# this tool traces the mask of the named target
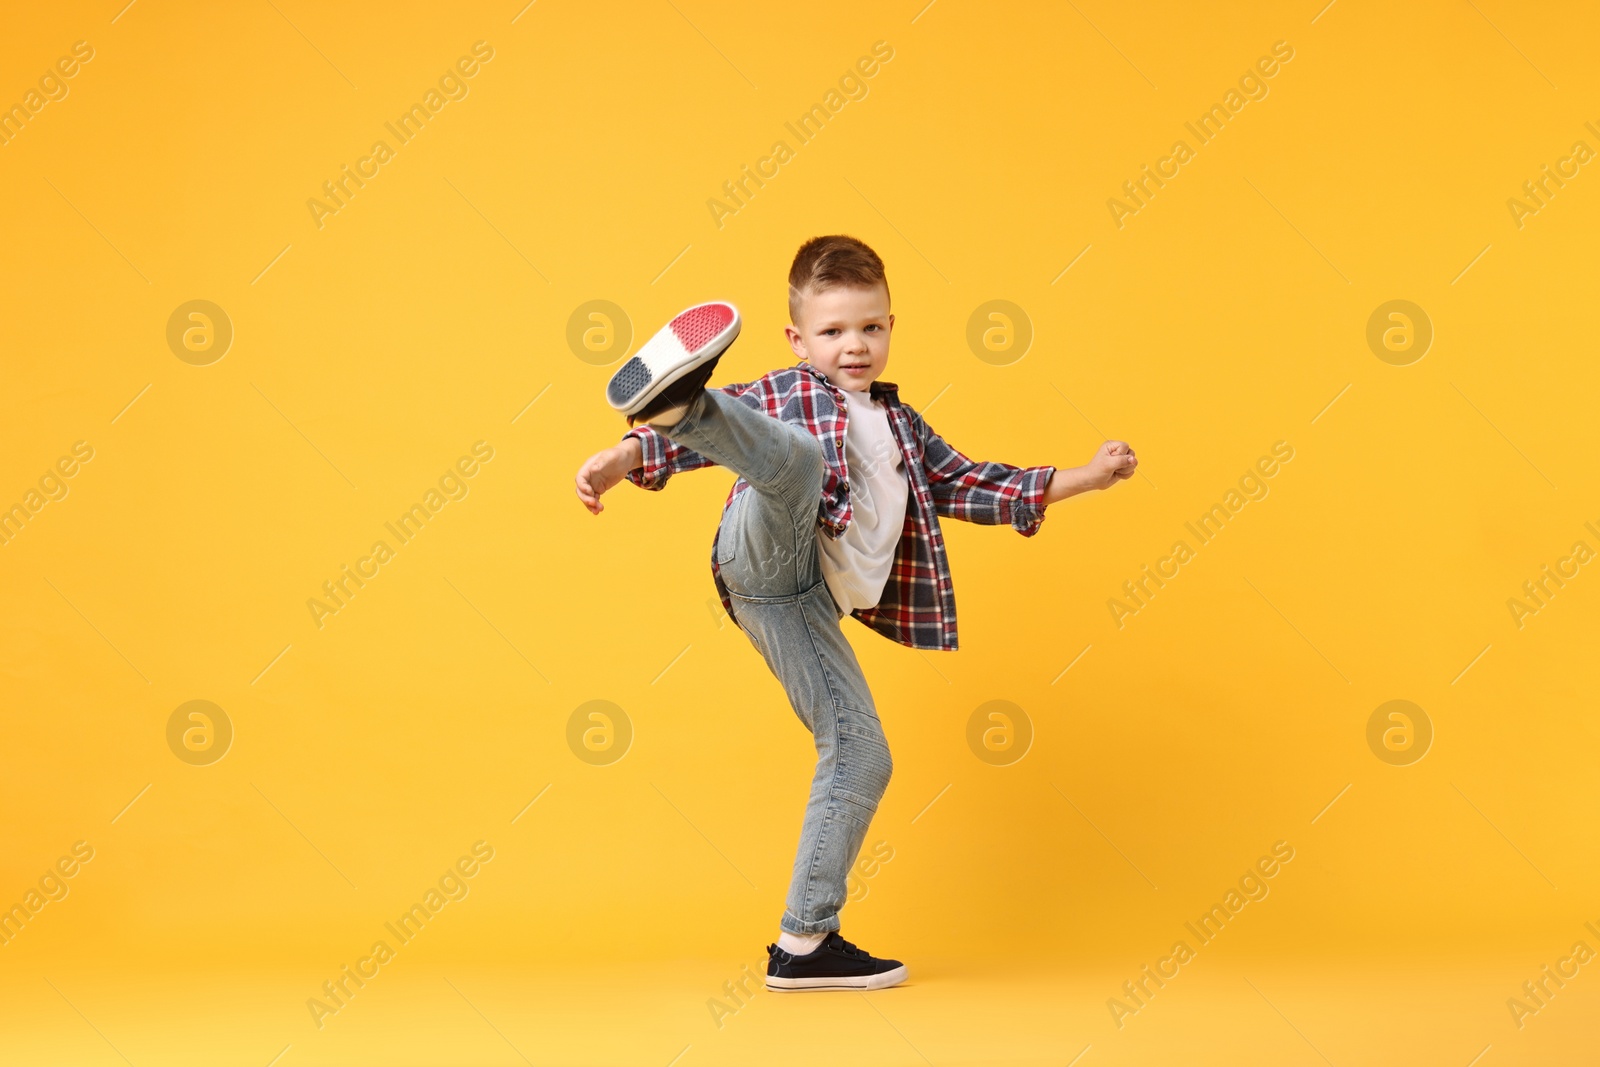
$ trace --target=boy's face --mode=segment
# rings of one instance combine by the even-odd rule
[[[808,362],[843,390],[866,391],[886,368],[894,316],[889,311],[889,299],[886,286],[879,284],[871,288],[841,287],[818,293],[812,291],[802,295],[800,303],[800,323],[785,327],[785,334],[796,355]]]

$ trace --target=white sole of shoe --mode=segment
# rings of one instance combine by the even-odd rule
[[[907,968],[904,965],[878,974],[851,978],[833,977],[799,978],[786,978],[767,976],[765,980],[767,989],[774,992],[823,991],[831,990],[852,991],[872,990],[890,987],[905,981],[908,976]]]
[[[612,375],[606,390],[608,404],[621,413],[629,416],[640,411],[677,380],[726,350],[739,333],[741,322],[737,308],[725,302],[710,302],[686,309],[664,326]]]

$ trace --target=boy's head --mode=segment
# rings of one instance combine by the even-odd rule
[[[800,247],[792,265],[789,280],[789,307],[792,324],[784,330],[793,351],[843,389],[866,391],[886,367],[894,317],[890,312],[890,299],[883,262],[871,248],[851,236],[837,235],[812,238]]]

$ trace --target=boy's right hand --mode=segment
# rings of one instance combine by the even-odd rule
[[[631,438],[621,444],[600,451],[588,458],[580,467],[576,476],[576,494],[592,514],[599,514],[604,508],[600,496],[623,480],[628,472],[642,464],[642,449],[637,439]]]

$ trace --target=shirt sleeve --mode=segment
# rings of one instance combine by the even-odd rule
[[[1044,491],[1057,467],[1049,465],[1022,468],[1003,463],[974,461],[950,445],[928,426],[920,414],[911,411],[912,422],[923,447],[923,462],[938,515],[984,525],[1008,524],[1024,536],[1034,536],[1045,517]]]
[[[643,460],[642,465],[625,473],[627,480],[644,489],[656,491],[662,490],[672,474],[687,470],[714,465],[713,461],[690,449],[673,442],[648,425],[632,427],[621,439],[635,438],[640,441]]]
[[[623,435],[622,442],[631,437],[639,440],[642,452],[642,465],[626,473],[627,480],[643,489],[658,491],[664,488],[671,475],[684,471],[716,465],[714,461],[688,447],[677,444],[646,423],[632,428]],[[737,397],[750,392],[761,394],[764,390],[765,377],[752,382],[728,384],[717,388],[722,392]]]

